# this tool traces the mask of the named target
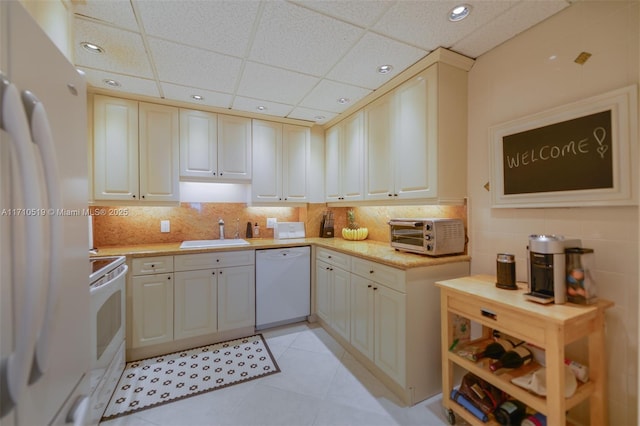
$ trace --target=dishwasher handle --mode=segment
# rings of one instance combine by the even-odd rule
[[[280,259],[285,260],[309,255],[309,250],[305,247],[293,247],[295,248],[277,249],[271,249],[261,250],[257,251],[258,254],[266,257],[270,259]]]

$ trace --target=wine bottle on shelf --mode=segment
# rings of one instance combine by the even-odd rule
[[[514,343],[506,339],[498,338],[498,339],[490,343],[480,352],[475,355],[476,360],[479,360],[483,358],[499,359],[508,351],[515,347]]]
[[[502,368],[517,368],[527,364],[532,360],[533,356],[531,351],[524,345],[519,345],[511,350],[506,352],[501,358],[489,365],[491,371],[496,371]]]

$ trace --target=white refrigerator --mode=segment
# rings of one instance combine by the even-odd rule
[[[89,331],[90,316],[87,212],[88,188],[86,81],[68,61],[17,1],[1,0],[0,5],[0,70],[3,75],[0,108],[0,426],[82,423],[88,404],[89,383],[87,379],[90,362]]]

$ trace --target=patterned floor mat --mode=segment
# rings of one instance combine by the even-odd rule
[[[142,360],[127,363],[121,378],[101,420],[111,419],[163,404],[276,373],[280,370],[261,334],[252,336]]]

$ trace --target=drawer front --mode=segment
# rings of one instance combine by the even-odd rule
[[[240,251],[216,252],[175,256],[175,271],[184,271],[225,267],[251,265],[255,264],[255,254],[254,250],[244,250]]]
[[[322,248],[316,248],[316,259],[321,260],[335,266],[350,272],[351,266],[351,256],[346,254],[329,250]]]
[[[352,260],[352,272],[363,277],[391,288],[406,294],[406,283],[405,272],[402,270],[366,260],[354,257]]]
[[[157,256],[155,257],[133,258],[132,261],[132,275],[146,275],[173,272],[174,268],[174,256]]]
[[[530,318],[507,308],[503,305],[489,302],[484,302],[472,297],[457,297],[449,294],[448,301],[448,310],[471,320],[478,322],[484,326],[501,331],[505,333],[541,347],[546,347],[545,337],[545,323],[535,318]]]

